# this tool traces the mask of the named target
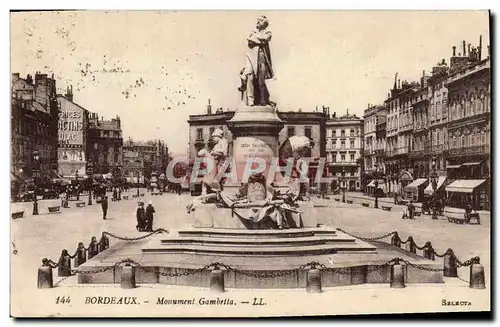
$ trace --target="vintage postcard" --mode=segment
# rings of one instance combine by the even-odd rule
[[[11,316],[16,317],[254,317],[462,312],[491,312],[491,103],[490,12],[480,11],[11,11],[11,116],[10,209],[11,243]]]

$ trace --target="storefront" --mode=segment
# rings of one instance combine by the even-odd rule
[[[444,187],[446,179],[446,176],[439,176],[438,179],[437,184],[436,191],[438,198],[444,197],[446,195],[445,193],[445,189]],[[434,193],[432,183],[429,183],[425,189],[424,192],[424,196],[427,197],[431,197]]]
[[[375,180],[372,180],[370,183],[369,182],[365,188],[366,195],[367,194],[371,196],[375,196],[376,193],[378,197],[384,197],[386,196],[388,192],[388,188],[386,184],[383,180],[379,180],[378,184],[376,189]]]
[[[469,204],[476,210],[489,210],[489,200],[488,196],[489,183],[484,179],[468,179],[466,180],[457,180],[445,187],[448,197],[448,205],[450,206],[464,208]]]
[[[424,178],[420,178],[415,180],[403,188],[404,193],[403,195],[404,199],[408,200],[412,200],[415,202],[422,202],[424,197],[424,190],[425,188],[428,184],[428,179]]]

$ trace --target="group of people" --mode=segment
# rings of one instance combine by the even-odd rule
[[[138,231],[143,232],[152,232],[153,230],[153,222],[155,210],[152,204],[152,201],[150,200],[146,208],[144,208],[144,202],[140,202],[138,203],[138,207],[136,211],[137,224],[136,227]]]

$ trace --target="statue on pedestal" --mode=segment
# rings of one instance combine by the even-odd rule
[[[245,61],[245,65],[240,72],[241,86],[238,88],[241,93],[241,98],[243,103],[248,106],[259,106],[274,105],[270,100],[270,95],[265,81],[274,77],[269,45],[272,35],[271,31],[267,30],[268,24],[267,16],[262,16],[257,19],[256,30],[252,31],[247,39],[249,49],[246,55]]]

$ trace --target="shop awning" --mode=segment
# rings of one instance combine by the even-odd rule
[[[445,190],[448,192],[472,193],[473,193],[474,189],[479,186],[486,181],[484,180],[486,179],[481,179],[479,180],[476,179],[472,180],[457,180],[447,186]]]
[[[373,181],[369,181],[371,182],[365,186],[367,187],[375,187],[375,180],[371,180]],[[384,184],[386,183],[382,180],[382,182],[379,178],[378,186],[379,188]]]
[[[406,171],[403,171],[399,176],[399,180],[402,181],[413,181],[413,177],[410,172]]]
[[[443,185],[446,179],[446,177],[444,176],[439,176],[438,179],[437,183],[437,187],[436,190],[439,190]],[[433,190],[432,183],[428,183],[430,184],[425,188],[424,193],[424,194],[428,195],[432,195],[434,192]]]
[[[468,162],[470,163],[465,163],[462,165],[467,166],[475,166],[480,164],[482,162]]]
[[[404,190],[408,189],[412,189],[417,188],[422,185],[426,182],[427,182],[427,179],[425,178],[420,178],[415,180],[404,188]]]
[[[447,167],[445,168],[450,169],[454,169],[459,168],[463,165],[447,165]]]

